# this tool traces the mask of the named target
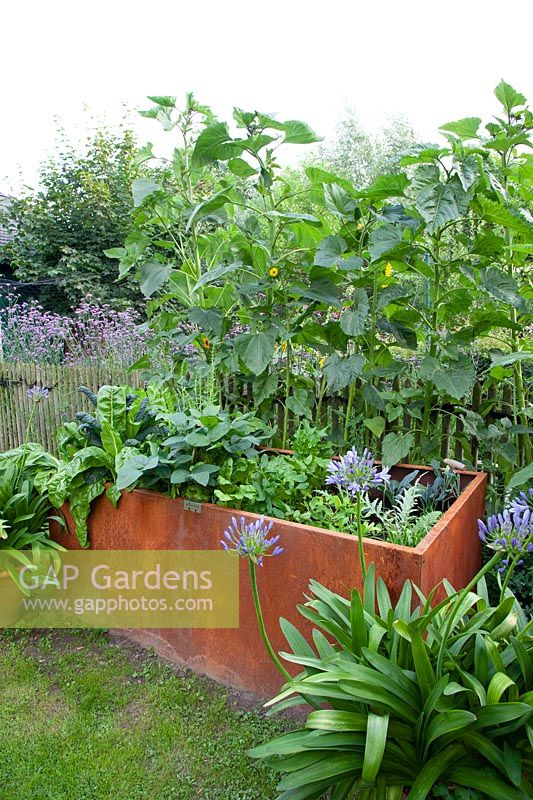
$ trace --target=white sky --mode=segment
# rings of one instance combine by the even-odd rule
[[[179,0],[90,0],[5,0],[0,15],[0,50],[2,63],[0,137],[0,191],[18,190],[22,182],[34,183],[38,162],[53,150],[57,115],[61,117],[68,132],[81,134],[87,124],[87,108],[113,125],[121,116],[124,103],[132,109],[147,107],[146,94],[172,94],[181,97],[189,89],[222,116],[229,116],[233,105],[278,113],[280,118],[302,118],[321,134],[330,134],[346,103],[354,106],[365,125],[376,126],[384,112],[403,112],[425,140],[435,140],[438,125],[466,116],[487,117],[498,109],[491,92],[502,77],[533,101],[533,70],[531,66],[531,38],[533,7],[531,0],[514,0],[503,7],[492,0],[374,0],[369,2],[332,0],[204,0],[186,6]],[[141,142],[156,139],[157,123],[131,115]]]

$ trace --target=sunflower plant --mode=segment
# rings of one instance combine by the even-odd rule
[[[176,149],[171,161],[156,160],[151,148],[144,148],[139,155],[140,176],[132,186],[137,212],[136,224],[124,247],[107,254],[119,259],[123,276],[135,269],[148,303],[154,348],[169,354],[174,365],[169,380],[181,379],[207,360],[220,374],[236,380],[235,399],[242,398],[242,383],[251,383],[256,407],[278,399],[283,408],[279,443],[287,445],[289,416],[309,417],[315,398],[315,383],[307,368],[309,350],[331,352],[315,313],[325,317],[330,306],[340,310],[341,270],[320,264],[314,257],[317,244],[329,231],[326,220],[295,210],[293,189],[281,171],[276,152],[282,146],[310,144],[320,139],[305,123],[295,120],[281,121],[267,115],[235,108],[231,125],[215,118],[211,111],[188,94],[183,110],[172,97],[150,97],[155,105],[143,114],[158,121],[176,137]],[[148,179],[141,170],[159,170],[160,180]]]

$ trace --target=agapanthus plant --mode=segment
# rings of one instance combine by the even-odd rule
[[[32,387],[28,389],[26,393],[28,398],[35,403],[39,403],[43,401],[47,398],[49,393],[49,389],[45,387],[42,387],[36,384]]]
[[[326,485],[334,486],[342,493],[346,494],[356,501],[356,528],[358,539],[359,554],[363,579],[366,577],[366,565],[363,544],[363,533],[361,515],[361,503],[363,495],[374,489],[382,489],[390,480],[388,467],[383,469],[376,465],[374,457],[366,447],[360,455],[356,449],[352,449],[339,459],[335,459],[330,462],[327,468],[329,474],[326,478]]]
[[[518,512],[507,509],[500,513],[489,516],[486,521],[478,519],[478,529],[480,538],[494,553],[464,589],[449,596],[444,602],[457,599],[456,607],[460,607],[463,600],[484,576],[496,568],[499,573],[507,572],[503,584],[499,577],[500,589],[500,603],[505,598],[507,589],[510,579],[521,560],[520,555],[529,550],[533,542],[533,515],[527,510]],[[438,663],[441,667],[444,650],[453,622],[453,616],[451,613],[441,644]]]
[[[373,489],[380,489],[391,480],[388,468],[382,469],[375,464],[375,459],[366,447],[360,455],[354,447],[338,460],[332,460],[327,468],[329,473],[326,479],[326,485],[334,485],[347,492],[354,498]]]
[[[260,518],[254,521],[246,522],[243,516],[238,522],[234,516],[228,529],[224,531],[223,538],[220,543],[225,550],[238,556],[247,559],[248,563],[252,593],[259,629],[266,649],[272,661],[285,680],[291,680],[291,676],[282,664],[271,643],[266,630],[260,600],[257,583],[256,566],[263,566],[264,557],[271,557],[279,555],[285,550],[277,544],[280,539],[280,535],[270,536],[274,523],[271,519],[268,523],[262,515]]]

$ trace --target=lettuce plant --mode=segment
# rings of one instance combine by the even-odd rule
[[[325,429],[315,428],[305,421],[296,430],[292,444],[294,450],[291,455],[268,452],[251,462],[247,459],[229,459],[222,466],[217,476],[216,502],[237,509],[245,509],[261,514],[298,521],[298,515],[303,514],[324,482],[333,447]]]

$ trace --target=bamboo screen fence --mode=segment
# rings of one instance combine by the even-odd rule
[[[79,390],[80,385],[96,391],[103,384],[124,384],[138,387],[142,385],[141,373],[128,371],[123,367],[91,365],[78,366],[29,364],[0,362],[0,451],[16,447],[24,441],[33,401],[27,397],[27,390],[36,384],[50,389],[46,402],[40,404],[33,418],[30,440],[40,443],[52,452],[56,452],[56,430],[63,422],[74,420],[77,411],[92,411],[91,404]],[[513,399],[510,387],[498,388],[493,384],[486,389],[476,381],[465,406],[482,414],[487,424],[513,415]],[[461,460],[465,454],[463,448],[463,422],[453,412],[453,407],[444,406],[432,413],[440,431],[441,458],[449,456]],[[340,441],[346,413],[346,397],[338,395],[325,398],[317,423],[330,426],[334,436]],[[401,418],[386,426],[385,432],[418,428],[417,421],[404,414]],[[252,384],[241,387],[239,407],[246,408],[252,399]],[[479,442],[468,436],[468,457],[476,465]],[[282,422],[283,409],[280,403],[272,402],[272,421]],[[297,425],[299,421],[291,416],[290,433]],[[222,394],[231,396],[230,380]],[[399,382],[394,388],[401,389]]]
[[[93,365],[76,366],[9,363],[0,363],[0,452],[17,446],[24,441],[33,402],[27,395],[27,390],[36,384],[49,389],[48,399],[39,405],[33,418],[29,440],[40,443],[52,452],[56,452],[55,431],[64,422],[74,420],[76,411],[91,411],[91,405],[87,398],[79,392],[79,386],[86,386],[95,391],[103,384],[128,384],[136,387],[142,385],[140,375],[136,373],[128,373],[125,368]]]

